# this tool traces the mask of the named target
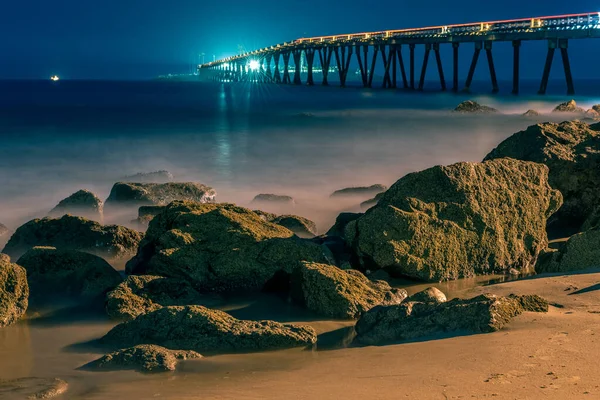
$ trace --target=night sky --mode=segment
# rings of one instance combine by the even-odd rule
[[[513,18],[597,11],[600,7],[599,1],[585,0],[569,2],[562,0],[506,0],[495,2],[476,0],[439,0],[417,1],[381,0],[260,0],[256,1],[166,0],[54,0],[6,0],[0,14],[0,78],[45,78],[54,73],[73,79],[147,79],[159,74],[188,72],[200,60],[199,53],[206,53],[205,60],[236,54],[239,44],[250,50],[287,41],[300,37],[379,30]],[[573,71],[580,77],[597,77],[597,66],[600,61],[600,40],[584,40],[571,43]],[[545,43],[524,44],[523,77],[538,77],[545,53]],[[501,58],[511,50],[508,44],[497,49],[499,77],[510,76],[510,60]],[[562,74],[562,68],[556,62],[553,75]],[[468,63],[470,49],[462,62]]]

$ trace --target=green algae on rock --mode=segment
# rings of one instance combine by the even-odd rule
[[[206,204],[190,202],[174,202],[152,220],[136,256],[127,263],[126,271],[131,274],[148,274],[186,279],[198,290],[221,292],[240,290],[259,290],[280,270],[291,272],[292,267],[300,261],[328,262],[322,247],[309,241],[298,238],[288,228],[266,221],[253,211],[230,204]]]
[[[57,206],[50,211],[49,216],[52,217],[60,217],[67,214],[83,217],[97,221],[101,221],[103,214],[103,202],[93,193],[87,190],[79,190],[68,197],[60,201]]]
[[[317,226],[314,222],[306,218],[294,215],[283,215],[277,217],[270,221],[275,224],[280,225],[290,230],[299,237],[304,238],[312,238],[318,234]]]
[[[564,272],[570,272],[600,267],[600,228],[596,228],[571,236],[568,241],[561,246],[558,250],[549,249],[547,254],[540,258],[535,268],[537,273]]]
[[[26,273],[25,269],[16,264],[12,263],[8,255],[0,253],[0,328],[5,327],[12,324],[21,318],[25,313],[28,307],[29,290]]]
[[[132,321],[124,322],[116,326],[99,341],[109,346],[127,347],[143,344],[154,344],[171,349],[180,349],[211,353],[249,352],[309,346],[316,343],[317,336],[313,327],[293,324],[283,324],[272,321],[261,321],[239,320],[224,312],[199,306],[170,306],[145,314],[140,315]]]
[[[546,219],[560,207],[562,200],[560,193],[548,185],[548,169],[545,165],[509,159],[501,159],[482,163],[463,162],[447,166],[438,166],[419,172],[409,174],[399,180],[382,196],[377,205],[346,227],[346,240],[365,269],[385,268],[389,273],[430,281],[441,281],[494,273],[503,273],[514,267],[524,270],[533,268],[538,255],[547,246]]]

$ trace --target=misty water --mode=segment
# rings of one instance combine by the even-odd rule
[[[61,200],[79,189],[89,189],[105,200],[113,184],[130,174],[162,170],[172,171],[176,181],[198,181],[217,189],[217,200],[247,206],[258,192],[291,195],[298,204],[288,209],[265,209],[301,215],[315,221],[321,233],[326,232],[341,211],[359,211],[360,199],[334,200],[328,196],[338,188],[379,183],[390,185],[405,174],[439,164],[481,160],[498,142],[536,122],[564,120],[564,116],[549,113],[558,103],[568,100],[559,81],[550,87],[556,95],[535,96],[535,82],[523,83],[523,96],[396,91],[241,84],[232,85],[185,82],[26,82],[0,82],[0,222],[13,230],[31,218],[43,216]],[[114,324],[100,313],[55,312],[24,321],[0,330],[0,379],[12,379],[24,377],[61,378],[70,383],[69,398],[123,398],[127,397],[198,398],[215,394],[221,385],[246,384],[254,373],[267,374],[273,370],[293,370],[300,364],[314,362],[315,357],[334,357],[333,353],[293,350],[253,355],[225,355],[184,363],[176,373],[150,377],[131,372],[93,373],[75,370],[100,354],[72,346],[104,335]],[[277,298],[233,299],[226,309],[238,318],[275,319],[281,321],[310,321],[320,335],[318,347],[326,349],[342,346],[349,322],[314,321],[314,317]],[[460,115],[450,112],[459,102],[469,98],[502,111],[497,115]],[[600,82],[581,83],[581,95],[574,98],[586,109],[600,100],[589,94],[599,93]],[[451,295],[455,290],[481,282],[469,279],[441,286]],[[520,115],[531,108],[547,114],[532,119]],[[486,93],[486,82],[474,86],[478,93]],[[117,223],[127,224],[135,216],[126,216]],[[0,398],[11,395],[0,390]]]

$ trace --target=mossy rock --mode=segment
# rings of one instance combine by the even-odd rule
[[[576,101],[572,99],[566,102],[560,104],[553,109],[553,112],[559,112],[578,113],[583,113],[586,111],[582,108],[578,107]]]
[[[12,324],[19,320],[25,313],[28,307],[29,290],[26,273],[25,269],[18,265],[11,262],[9,256],[0,253],[0,329]]]
[[[488,106],[482,105],[474,101],[469,100],[461,103],[454,109],[454,112],[464,113],[485,114],[496,113],[499,111],[496,109]]]
[[[110,260],[116,260],[127,259],[134,255],[142,237],[140,232],[117,225],[102,225],[97,222],[80,217],[66,215],[57,219],[47,217],[30,221],[18,228],[2,251],[13,258],[18,258],[31,248],[38,246],[48,246],[63,250],[77,250],[97,255]]]
[[[314,222],[306,218],[294,215],[283,215],[273,219],[271,222],[275,224],[280,225],[292,231],[298,236],[302,238],[312,238],[318,234],[317,226]]]
[[[285,195],[269,194],[257,194],[252,201],[252,203],[259,203],[279,205],[296,205],[295,199],[290,196]]]
[[[133,320],[119,324],[106,334],[100,341],[104,344],[121,348],[134,346],[140,344],[153,344],[172,349],[192,350],[201,353],[253,352],[307,346],[316,343],[317,334],[312,327],[291,324],[287,325],[272,321],[259,321],[239,320],[222,311],[213,310],[200,306],[170,306],[139,316]]]
[[[345,212],[339,214],[336,218],[335,224],[331,227],[327,233],[328,236],[334,236],[345,237],[345,229],[348,224],[349,223],[357,219],[363,215],[362,213],[355,213]]]
[[[566,272],[571,272],[600,267],[600,228],[596,228],[571,236],[567,242],[559,249],[555,251],[549,251],[545,257],[541,257],[535,267],[537,273]]]
[[[73,250],[58,250],[53,247],[34,247],[21,256],[17,263],[26,269],[30,290],[30,304],[36,307],[64,299],[75,299],[81,302],[104,301],[104,295],[122,282],[120,274],[102,258],[91,254]]]
[[[298,238],[288,228],[266,221],[253,211],[230,204],[206,204],[190,202],[174,202],[152,220],[135,258],[128,262],[126,269],[130,274],[148,274],[186,279],[198,290],[222,292],[242,290],[260,290],[280,269],[290,273],[293,266],[300,261],[328,262],[323,248],[315,243]]]
[[[387,190],[387,186],[380,184],[374,184],[374,185],[362,187],[351,187],[338,190],[334,191],[329,197],[341,197],[374,196],[378,194]]]
[[[346,227],[346,240],[365,269],[384,268],[393,275],[399,275],[429,281],[442,281],[495,273],[503,273],[513,267],[523,270],[532,270],[539,253],[547,247],[546,220],[561,206],[561,194],[548,185],[548,168],[540,164],[509,159],[501,159],[482,163],[459,163],[448,166],[437,166],[420,172],[408,174],[395,183],[383,196],[376,205]]]
[[[166,170],[158,170],[160,171],[148,172],[142,172],[127,176],[123,177],[120,181],[128,182],[151,183],[167,183],[173,181],[174,177],[172,173]]]
[[[60,201],[57,206],[50,211],[49,216],[52,217],[60,217],[66,214],[78,216],[98,221],[101,221],[103,214],[103,202],[93,193],[87,190],[79,190],[68,197]]]

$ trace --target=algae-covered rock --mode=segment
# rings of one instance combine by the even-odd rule
[[[332,193],[330,197],[334,197],[367,196],[374,196],[378,194],[387,190],[387,186],[380,184],[376,184],[366,187],[351,187],[337,190]]]
[[[0,329],[12,324],[21,318],[26,312],[28,305],[29,290],[26,273],[25,269],[18,265],[11,262],[9,256],[0,253]]]
[[[106,296],[106,310],[109,316],[114,319],[127,320],[135,319],[138,315],[154,311],[164,306],[202,305],[211,306],[220,303],[220,299],[213,295],[201,294],[193,288],[189,281],[183,279],[146,275],[134,276],[129,277]]]
[[[30,221],[18,228],[2,251],[14,258],[18,258],[31,248],[38,246],[48,246],[66,250],[77,250],[97,255],[109,259],[127,259],[134,255],[142,236],[140,232],[117,225],[102,225],[97,222],[80,217],[66,215],[57,219],[47,217]]]
[[[101,343],[113,346],[128,347],[140,344],[154,344],[171,349],[181,349],[213,353],[259,351],[308,346],[316,343],[316,332],[312,327],[291,324],[287,325],[271,321],[261,321],[239,320],[222,311],[213,310],[200,306],[170,306],[139,316],[133,320],[119,324],[110,331],[101,339]]]
[[[472,113],[483,114],[496,113],[499,111],[496,109],[488,106],[482,105],[474,101],[469,100],[461,103],[454,109],[455,112],[466,113]]]
[[[343,319],[356,319],[363,313],[378,305],[400,304],[408,295],[405,289],[393,289],[384,281],[371,281],[359,271],[353,270],[344,271],[335,266],[315,263],[301,263],[295,268],[291,278],[292,296],[301,304],[305,306],[310,310],[327,317]]]
[[[406,300],[408,302],[436,303],[442,303],[447,301],[446,295],[438,289],[434,287],[429,287],[408,297]]]
[[[106,208],[137,208],[143,206],[164,206],[175,200],[179,200],[192,201],[202,203],[211,203],[215,201],[216,195],[216,191],[212,188],[202,184],[194,182],[173,182],[160,184],[156,183],[129,183],[119,182],[114,185],[106,202]]]
[[[541,257],[536,265],[535,269],[537,273],[560,272],[570,272],[600,267],[600,229],[596,228],[571,236],[567,242],[556,251],[550,251],[545,257]]]
[[[378,203],[379,199],[383,197],[384,193],[384,192],[377,194],[374,198],[367,200],[361,203],[360,204],[360,208],[363,210],[367,210],[372,207],[376,205]]]
[[[257,194],[252,201],[252,203],[259,203],[281,205],[295,205],[296,203],[294,199],[290,196],[285,195],[267,194]]]
[[[525,311],[544,312],[548,310],[548,303],[538,296],[518,296],[500,297],[488,294],[484,294],[467,300],[457,299],[440,303],[431,302],[427,303],[406,301],[398,305],[376,307],[364,314],[356,324],[356,342],[365,345],[376,345],[422,338],[437,338],[454,334],[486,333],[500,330],[513,318]]]
[[[149,274],[186,279],[197,289],[215,291],[258,290],[281,269],[291,273],[292,266],[301,261],[327,262],[321,246],[294,236],[293,232],[279,225],[265,221],[257,214],[247,209],[229,204],[205,204],[189,202],[174,202],[152,220],[136,257],[127,263],[127,271],[132,274]]]
[[[73,250],[58,250],[53,247],[34,247],[21,256],[17,263],[26,269],[28,282],[30,287],[30,305],[44,305],[46,302],[66,298],[71,298],[86,302],[103,299],[105,293],[115,288],[122,280],[120,274],[102,258],[91,254]]]
[[[335,224],[331,227],[327,233],[328,236],[336,236],[345,237],[345,229],[348,224],[349,223],[357,219],[364,214],[360,213],[355,213],[345,212],[339,214],[336,218]]]
[[[130,221],[134,226],[142,230],[146,230],[150,222],[153,218],[165,209],[165,206],[143,206],[138,208],[138,215],[137,219]]]
[[[270,221],[275,224],[282,226],[290,230],[299,237],[304,238],[312,238],[318,234],[317,226],[314,222],[306,218],[294,215],[284,215],[277,217]]]
[[[86,218],[98,221],[102,220],[103,212],[103,202],[93,193],[87,190],[80,190],[59,202],[57,206],[49,212],[49,216],[54,217],[60,217],[66,214],[69,214]]]
[[[600,124],[591,125],[581,122],[574,121],[557,124],[553,123],[545,123],[531,126],[524,130],[513,135],[501,143],[484,158],[487,160],[508,157],[517,159],[542,163],[549,167],[549,182],[552,187],[559,190],[563,194],[564,204],[549,221],[549,228],[560,231],[564,230],[576,232],[600,203],[600,172]],[[558,237],[565,237],[562,233]]]
[[[577,106],[576,101],[574,100],[569,100],[569,101],[562,103],[555,107],[556,108],[552,111],[555,112],[560,112],[579,113],[583,113],[586,111],[585,110]]]
[[[8,241],[12,233],[9,228],[4,225],[0,222],[0,247],[4,247],[4,246]]]
[[[173,181],[174,177],[172,173],[163,169],[158,171],[150,172],[142,172],[127,176],[123,177],[120,181],[128,182],[151,183],[165,183]]]
[[[448,166],[438,166],[419,172],[406,175],[385,192],[377,205],[346,227],[346,239],[365,269],[386,268],[390,273],[430,281],[440,281],[493,273],[501,273],[513,267],[524,269],[532,268],[540,251],[546,247],[548,242],[545,228],[547,219],[561,204],[561,194],[549,186],[547,180],[548,169],[545,165],[508,159],[502,159],[480,163],[459,163]]]
[[[143,344],[123,349],[107,354],[85,365],[80,369],[85,369],[103,371],[128,370],[135,370],[140,372],[153,373],[159,372],[174,371],[180,360],[197,359],[202,358],[202,355],[194,351],[182,350],[170,350],[160,346]]]

